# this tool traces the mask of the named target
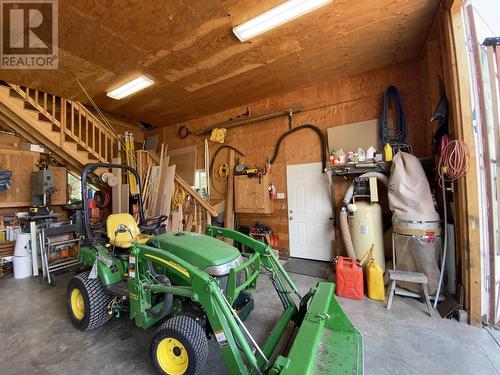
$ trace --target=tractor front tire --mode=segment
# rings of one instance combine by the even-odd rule
[[[159,374],[178,375],[200,375],[205,365],[208,353],[208,341],[205,332],[197,321],[190,317],[182,315],[178,315],[169,319],[160,326],[155,333],[152,340],[150,350],[151,361]]]
[[[112,297],[105,293],[103,286],[99,279],[89,279],[90,272],[84,272],[77,275],[71,279],[68,285],[66,296],[67,307],[68,313],[72,322],[75,327],[83,331],[91,330],[100,327],[110,320],[111,316],[108,313],[108,306]]]

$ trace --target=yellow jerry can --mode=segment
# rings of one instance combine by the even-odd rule
[[[385,299],[385,295],[384,280],[383,275],[384,273],[381,267],[373,256],[372,254],[374,246],[372,245],[370,249],[362,259],[359,264],[363,264],[365,260],[369,257],[369,259],[365,269],[366,276],[367,290],[367,294],[370,299],[384,301]]]

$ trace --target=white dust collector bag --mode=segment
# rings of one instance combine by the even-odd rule
[[[389,179],[388,190],[389,206],[394,215],[393,218],[399,221],[417,221],[421,222],[428,221],[435,221],[439,220],[439,215],[435,209],[433,199],[427,178],[419,160],[413,155],[403,152],[398,152],[393,158],[393,163],[391,169],[391,175]]]

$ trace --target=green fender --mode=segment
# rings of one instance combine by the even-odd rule
[[[124,280],[126,267],[125,265],[125,261],[120,260],[109,255],[107,248],[101,245],[95,246],[85,246],[80,248],[80,253],[79,257],[81,262],[92,267],[96,264],[98,275],[100,280],[103,285],[109,285],[117,283]],[[96,263],[96,258],[98,259]]]

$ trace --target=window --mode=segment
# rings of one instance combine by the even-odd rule
[[[81,189],[81,177],[71,172],[67,172],[67,178],[69,189],[69,196],[68,198],[70,203],[77,201],[81,201],[82,194]],[[92,191],[92,196],[98,189],[94,186],[93,186],[89,184],[87,185]]]
[[[207,187],[206,174],[204,169],[200,170],[196,170],[195,173],[195,181],[194,188],[204,197],[206,197],[207,193]]]

